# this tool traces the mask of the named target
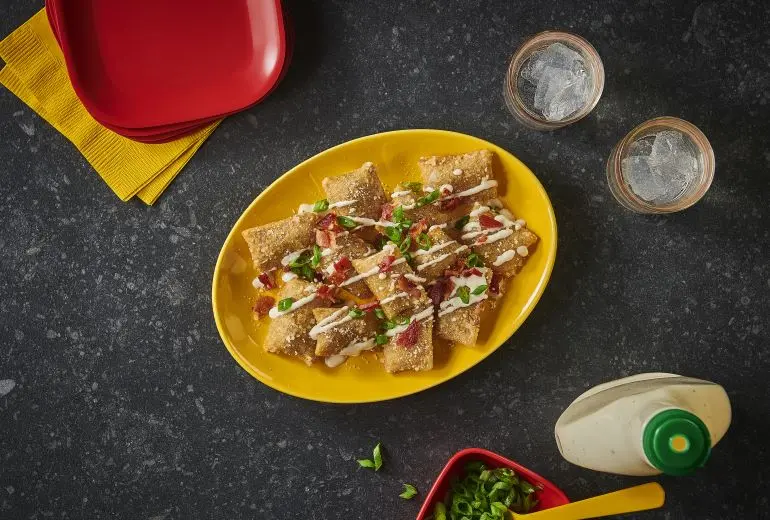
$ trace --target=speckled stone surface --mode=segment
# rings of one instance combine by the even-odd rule
[[[289,6],[298,33],[295,59],[283,84],[263,105],[227,119],[154,207],[118,201],[70,144],[5,89],[0,92],[0,519],[84,518],[169,519],[212,518],[411,519],[421,503],[397,498],[403,481],[417,485],[422,497],[449,456],[463,447],[482,446],[502,453],[554,480],[574,500],[641,482],[580,469],[561,460],[552,435],[553,422],[574,397],[594,384],[641,371],[666,370],[718,381],[726,387],[734,405],[734,424],[707,467],[690,478],[660,478],[669,493],[666,508],[634,519],[748,519],[769,517],[767,491],[770,481],[769,348],[770,235],[769,176],[770,9],[761,2],[569,2],[565,1],[417,2],[292,2]],[[549,191],[560,224],[559,253],[551,283],[531,317],[505,346],[474,369],[432,390],[392,402],[358,406],[329,406],[283,396],[255,381],[232,360],[219,339],[210,311],[210,281],[219,247],[241,211],[269,183],[293,165],[330,146],[365,134],[409,127],[447,128],[477,135],[510,150],[533,169]],[[697,124],[711,140],[717,157],[716,180],[704,200],[688,211],[665,217],[638,216],[621,209],[608,192],[602,168],[612,146],[637,123],[658,115],[677,115]],[[608,79],[602,100],[587,120],[551,134],[521,128],[504,109],[500,90],[507,59],[524,37],[547,28],[570,28],[594,44],[604,61]],[[40,1],[2,0],[0,34],[7,34],[41,7]],[[385,445],[385,468],[378,474],[358,469],[354,459],[368,454],[378,440]]]

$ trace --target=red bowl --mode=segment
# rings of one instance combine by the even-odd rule
[[[448,462],[439,475],[427,496],[417,516],[417,520],[423,520],[432,514],[434,505],[444,499],[454,477],[461,477],[465,466],[472,461],[479,461],[491,468],[505,467],[512,469],[521,477],[534,486],[542,488],[534,493],[539,502],[534,511],[548,509],[569,503],[569,500],[563,492],[552,483],[539,475],[520,465],[515,462],[487,450],[479,448],[467,448],[455,454]]]

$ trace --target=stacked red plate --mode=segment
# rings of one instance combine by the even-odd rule
[[[136,0],[129,2],[106,2],[102,0],[46,0],[46,12],[53,31],[61,47],[73,88],[88,112],[105,127],[133,140],[150,143],[167,142],[192,133],[220,118],[240,111],[260,102],[275,89],[287,70],[294,37],[288,30],[280,0],[229,0],[223,3],[206,0]]]

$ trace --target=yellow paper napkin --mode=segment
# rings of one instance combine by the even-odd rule
[[[121,136],[105,128],[92,118],[75,94],[68,77],[63,57],[49,25],[44,8],[0,43],[0,56],[7,64],[0,72],[0,82],[73,143],[102,178],[121,200],[127,200],[135,195],[149,205],[154,202],[222,120],[217,121],[192,134],[169,143],[155,144],[139,143]]]

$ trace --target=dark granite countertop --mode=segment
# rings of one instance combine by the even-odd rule
[[[769,182],[770,8],[761,2],[570,2],[566,1],[416,2],[293,2],[288,5],[298,32],[295,59],[282,86],[265,103],[225,121],[154,207],[120,202],[62,136],[2,87],[0,90],[0,519],[86,518],[169,519],[210,518],[411,519],[421,503],[398,498],[402,482],[412,482],[424,494],[451,453],[475,445],[501,452],[552,479],[575,500],[640,482],[577,468],[560,459],[551,431],[558,414],[584,389],[604,381],[643,371],[670,371],[717,381],[726,387],[734,408],[733,426],[704,469],[690,478],[660,478],[668,492],[667,507],[639,519],[748,519],[769,517],[770,287]],[[334,407],[284,396],[255,381],[233,361],[219,339],[211,314],[210,283],[220,245],[243,208],[274,179],[300,161],[348,139],[385,130],[423,127],[451,129],[488,139],[517,155],[540,177],[552,199],[560,227],[558,258],[549,287],[527,322],[498,352],[460,377],[416,396],[378,404]],[[710,139],[717,157],[715,182],[704,199],[688,211],[665,217],[639,216],[620,208],[607,189],[603,166],[612,146],[636,124],[658,115],[678,115],[698,125]],[[507,58],[527,35],[549,28],[566,28],[585,36],[600,52],[608,77],[600,105],[585,121],[553,133],[538,133],[519,126],[503,107],[501,86]],[[41,1],[3,0],[0,34],[7,34],[41,7]],[[368,453],[378,440],[386,447],[386,467],[378,474],[358,469],[354,459]]]

